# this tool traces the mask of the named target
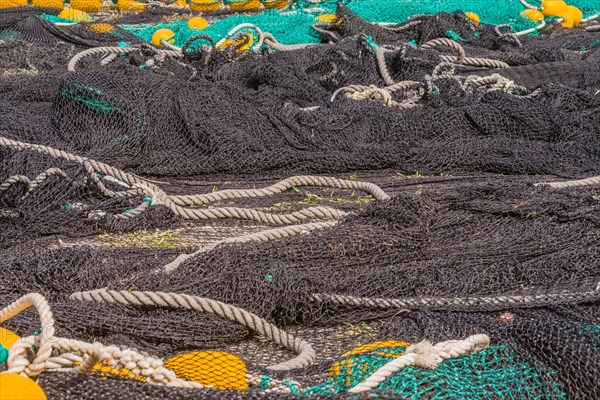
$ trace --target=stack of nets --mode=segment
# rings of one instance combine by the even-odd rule
[[[0,386],[13,374],[24,375],[51,399],[180,399],[328,398],[600,399],[600,116],[600,28],[594,17],[598,5],[580,2],[586,20],[571,30],[551,18],[532,36],[519,31],[536,25],[519,18],[520,4],[482,10],[447,3],[434,9],[408,2],[395,10],[364,1],[348,3],[294,4],[284,11],[270,10],[254,15],[211,14],[211,26],[201,31],[187,29],[187,20],[197,12],[154,5],[139,13],[98,12],[93,21],[65,25],[55,9],[29,6],[0,9],[0,305]],[[175,42],[149,43],[159,27],[174,31]],[[23,339],[8,343],[5,328]],[[315,21],[314,15],[327,12],[335,15]],[[481,23],[463,12],[478,11]]]

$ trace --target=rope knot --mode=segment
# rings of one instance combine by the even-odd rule
[[[435,369],[437,366],[443,359],[438,353],[436,349],[433,344],[429,341],[423,341],[412,345],[407,348],[405,352],[406,355],[414,355],[413,365],[416,366],[429,369]]]
[[[394,102],[390,91],[384,88],[379,88],[374,85],[364,86],[354,85],[348,87],[345,92],[345,96],[350,99],[359,100],[369,99],[374,100],[379,100],[383,101],[385,105],[392,106]]]

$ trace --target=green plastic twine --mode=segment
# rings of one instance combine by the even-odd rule
[[[2,346],[2,344],[0,344],[0,364],[5,364],[7,361],[9,353],[7,349]]]

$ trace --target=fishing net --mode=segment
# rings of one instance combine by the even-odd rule
[[[85,7],[74,0],[65,9],[89,12],[78,20],[47,2],[0,5],[0,299],[0,385],[3,391],[35,386],[47,399],[306,399],[459,399],[599,399],[600,343],[600,32],[597,3],[586,0],[571,3],[582,11],[582,21],[567,29],[564,14],[537,20],[522,16],[522,2],[373,2],[364,0],[343,2],[143,2],[136,12],[126,12],[124,2]],[[201,15],[200,28],[190,29],[191,18]]]

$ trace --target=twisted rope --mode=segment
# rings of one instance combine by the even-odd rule
[[[453,49],[457,52],[457,56],[453,58],[455,60],[453,61],[444,60],[444,61],[453,62],[457,64],[462,64],[465,59],[465,52],[463,47],[455,41],[447,38],[439,38],[428,41],[421,46],[422,49],[433,49],[439,47],[447,47]]]
[[[34,377],[40,374],[44,369],[46,360],[51,356],[53,345],[52,340],[54,337],[55,332],[53,315],[46,300],[42,295],[35,293],[31,293],[22,297],[5,307],[0,312],[0,324],[17,315],[31,306],[35,307],[40,317],[41,325],[43,329],[42,334],[38,335],[39,345],[35,359],[30,363],[26,357],[27,351],[31,346],[28,341],[19,341],[10,349],[8,362],[8,368],[4,373],[13,373],[20,374],[24,376]],[[19,342],[23,345],[26,345],[25,348],[18,346]]]
[[[546,27],[547,24],[546,24],[545,20],[541,20],[539,25],[536,26],[532,28],[521,31],[514,33],[514,35],[518,36],[522,36],[538,31],[543,28]]]
[[[506,40],[515,43],[518,47],[522,47],[522,44],[517,35],[513,31],[513,27],[509,24],[502,24],[501,25],[497,25],[494,29],[500,40]]]
[[[390,196],[384,192],[381,188],[373,183],[347,180],[329,177],[317,176],[294,176],[278,182],[270,186],[258,189],[229,189],[198,195],[190,195],[170,196],[177,205],[188,206],[203,204],[207,204],[218,201],[241,198],[252,198],[270,196],[282,193],[292,188],[302,186],[314,186],[353,190],[360,190],[369,194],[379,201],[387,200]]]
[[[415,107],[417,102],[422,96],[422,94],[408,98],[400,102],[393,100],[392,95],[394,92],[401,89],[404,90],[410,89],[414,84],[419,83],[414,81],[403,81],[384,88],[379,88],[374,85],[367,86],[357,85],[351,85],[337,89],[333,94],[330,100],[332,103],[340,92],[344,92],[345,97],[356,100],[363,100],[367,99],[374,100],[381,100],[387,107],[397,107],[403,109],[409,109]]]
[[[161,57],[182,58],[184,54],[179,51],[165,50],[156,48],[148,45],[149,46],[137,47],[99,47],[87,49],[79,53],[72,57],[68,64],[67,69],[70,72],[75,71],[76,66],[83,58],[100,54],[110,54],[107,59],[103,60],[103,64],[113,61],[118,54],[127,54],[142,50],[148,50]],[[110,56],[114,54],[115,56]]]
[[[406,348],[404,355],[389,362],[380,368],[365,380],[352,388],[347,392],[351,393],[361,393],[367,391],[376,389],[380,384],[403,368],[410,366],[433,369],[446,359],[456,358],[460,356],[482,350],[488,347],[490,343],[489,337],[484,334],[479,334],[470,336],[463,340],[451,340],[438,343],[434,345],[430,342],[424,341],[412,345]]]
[[[558,302],[573,304],[600,300],[600,283],[596,288],[581,292],[566,292],[532,294],[461,297],[430,297],[395,299],[357,297],[344,295],[315,293],[311,295],[310,299],[319,302],[327,302],[339,305],[382,309],[399,308],[405,311],[419,309],[444,310],[457,310],[468,311],[510,308],[523,308],[544,306],[554,304]]]
[[[523,6],[529,9],[540,10],[540,7],[537,7],[532,5],[528,3],[524,0],[519,0]]]
[[[215,300],[182,294],[157,292],[143,292],[111,291],[104,289],[74,293],[70,296],[71,300],[117,303],[126,305],[149,306],[173,308],[180,308],[205,312],[235,321],[268,338],[289,350],[296,352],[299,356],[287,361],[266,368],[273,370],[287,370],[304,367],[313,363],[316,357],[316,353],[310,344],[283,331],[256,315],[239,308]]]
[[[490,68],[509,68],[510,66],[506,63],[497,60],[484,58],[466,57],[464,49],[460,44],[453,40],[446,38],[439,38],[428,41],[421,46],[422,49],[432,49],[442,47],[447,47],[457,51],[457,56],[444,55],[440,55],[441,60],[445,62],[462,65]]]
[[[203,388],[201,384],[184,380],[177,378],[174,372],[163,367],[162,360],[143,355],[132,349],[121,349],[115,346],[104,346],[99,343],[89,343],[55,336],[54,321],[48,302],[41,294],[31,293],[20,298],[0,311],[0,323],[9,319],[31,306],[36,306],[42,325],[42,331],[39,335],[24,337],[11,346],[7,362],[8,368],[1,373],[17,373],[27,377],[34,378],[45,370],[55,370],[69,367],[77,363],[81,363],[75,370],[82,374],[91,372],[96,364],[100,362],[117,369],[127,368],[134,374],[146,377],[146,381],[153,384],[193,388]],[[29,355],[32,349],[35,353],[31,362]],[[62,354],[52,356],[54,350]]]
[[[600,185],[600,176],[591,177],[583,179],[567,181],[559,182],[540,182],[535,185],[538,186],[544,185],[559,189],[563,188],[576,187],[596,185]]]
[[[157,186],[133,175],[103,163],[46,146],[21,142],[0,136],[0,146],[19,151],[28,150],[35,151],[52,157],[80,163],[90,172],[90,177],[99,187],[103,187],[98,177],[94,176],[96,171],[105,175],[109,175],[131,186],[137,186],[143,188],[145,194],[150,195],[157,200],[154,204],[163,204],[177,215],[186,219],[201,220],[228,218],[246,219],[273,225],[284,224],[292,224],[307,220],[320,218],[331,219],[339,219],[348,214],[343,211],[324,206],[308,208],[287,214],[273,214],[244,208],[232,207],[227,207],[204,209],[196,209],[181,207],[176,202],[183,203],[191,199],[186,196],[183,201],[176,196],[170,196]],[[139,194],[138,189],[134,192],[113,192],[104,187],[103,193],[109,197],[129,195],[132,193]],[[362,185],[382,197],[381,189],[377,190],[374,185]],[[313,182],[319,182],[318,177]],[[235,192],[231,191],[230,195]]]
[[[313,231],[327,228],[335,226],[338,222],[316,222],[314,223],[295,225],[272,229],[250,234],[224,239],[200,248],[200,249],[192,253],[179,255],[175,260],[155,271],[158,273],[170,273],[176,270],[184,262],[198,255],[212,250],[218,246],[223,244],[255,242],[265,242],[299,235],[309,233]]]
[[[385,59],[385,52],[391,51],[379,45],[375,50],[375,54],[378,68],[381,76],[385,83],[390,86],[395,83],[387,67]]]
[[[290,51],[303,49],[309,47],[316,46],[313,44],[299,44],[289,45],[283,44],[276,40],[276,39],[272,34],[268,32],[263,33],[264,40],[264,44],[268,47],[275,50],[282,51]]]

